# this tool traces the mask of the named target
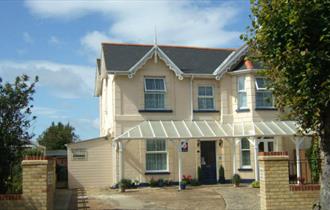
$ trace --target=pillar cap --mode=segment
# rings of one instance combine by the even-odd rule
[[[48,164],[48,160],[23,160],[22,163],[22,165],[46,165]]]

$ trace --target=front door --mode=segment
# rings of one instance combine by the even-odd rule
[[[216,173],[216,156],[215,141],[201,141],[201,179],[200,181],[205,184],[210,184],[215,183],[217,182]]]

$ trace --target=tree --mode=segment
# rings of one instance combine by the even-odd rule
[[[46,146],[47,150],[66,149],[65,144],[71,143],[77,140],[79,138],[78,137],[74,132],[75,129],[69,123],[65,125],[60,122],[59,121],[56,125],[53,121],[51,125],[51,126],[44,131],[38,138],[37,140],[40,145]]]
[[[265,73],[271,81],[270,87],[274,89],[274,94],[276,97],[276,103],[279,108],[289,107],[291,116],[300,124],[303,132],[314,132],[319,136],[321,149],[323,151],[324,161],[321,183],[320,204],[322,209],[330,209],[330,93],[330,11],[330,1],[328,0],[254,0],[251,4],[252,15],[251,16],[252,23],[245,34],[242,37],[250,46],[252,57],[263,64],[270,71],[265,71]]]
[[[18,170],[14,170],[20,163],[22,155],[22,150],[24,149],[24,145],[28,144],[33,135],[29,133],[28,129],[30,128],[31,122],[35,117],[31,115],[31,108],[34,106],[29,103],[33,100],[32,96],[35,91],[35,84],[38,80],[37,76],[31,84],[28,76],[24,75],[16,78],[14,84],[7,83],[3,83],[0,77],[0,166],[0,194],[8,192],[12,184],[10,180],[15,180],[15,175]]]

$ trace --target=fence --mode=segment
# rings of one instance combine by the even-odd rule
[[[289,183],[292,184],[318,184],[319,182],[321,171],[321,159],[313,160],[303,159],[299,161],[298,160],[298,165],[296,160],[290,160],[289,163]],[[297,168],[301,169],[300,170],[300,177],[298,177]]]

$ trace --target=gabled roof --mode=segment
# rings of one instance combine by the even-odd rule
[[[214,71],[235,49],[212,48],[208,48],[188,47],[178,46],[156,45],[160,52],[162,52],[164,57],[167,57],[172,64],[171,66],[176,66],[179,70],[185,74],[208,74],[212,75]],[[109,73],[121,72],[123,73],[128,72],[135,65],[149,52],[153,49],[154,45],[125,44],[111,43],[102,43],[102,48],[104,56],[106,69],[107,69]]]

